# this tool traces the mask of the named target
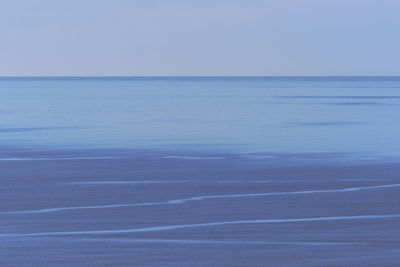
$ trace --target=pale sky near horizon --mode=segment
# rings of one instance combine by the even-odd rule
[[[0,11],[0,76],[141,76],[220,75],[400,75],[400,34],[400,1],[394,0],[185,0],[2,0]]]

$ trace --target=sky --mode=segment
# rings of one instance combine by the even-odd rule
[[[400,1],[395,0],[105,0],[2,0],[0,8],[0,76],[220,76],[241,75],[245,76],[328,75],[400,75],[399,61],[400,30]]]

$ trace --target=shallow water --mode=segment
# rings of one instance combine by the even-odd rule
[[[0,183],[0,266],[194,266],[198,265],[225,266],[377,266],[394,265],[400,261],[400,232],[397,226],[400,221],[400,170],[397,114],[400,102],[400,78],[354,77],[330,78],[257,78],[0,78]]]

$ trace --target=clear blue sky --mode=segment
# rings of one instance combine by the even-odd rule
[[[2,0],[0,12],[0,76],[105,75],[400,75],[400,33],[400,0],[158,0]]]

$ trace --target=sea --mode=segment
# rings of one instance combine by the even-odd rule
[[[345,77],[0,77],[0,266],[396,266],[400,261],[400,77]]]

